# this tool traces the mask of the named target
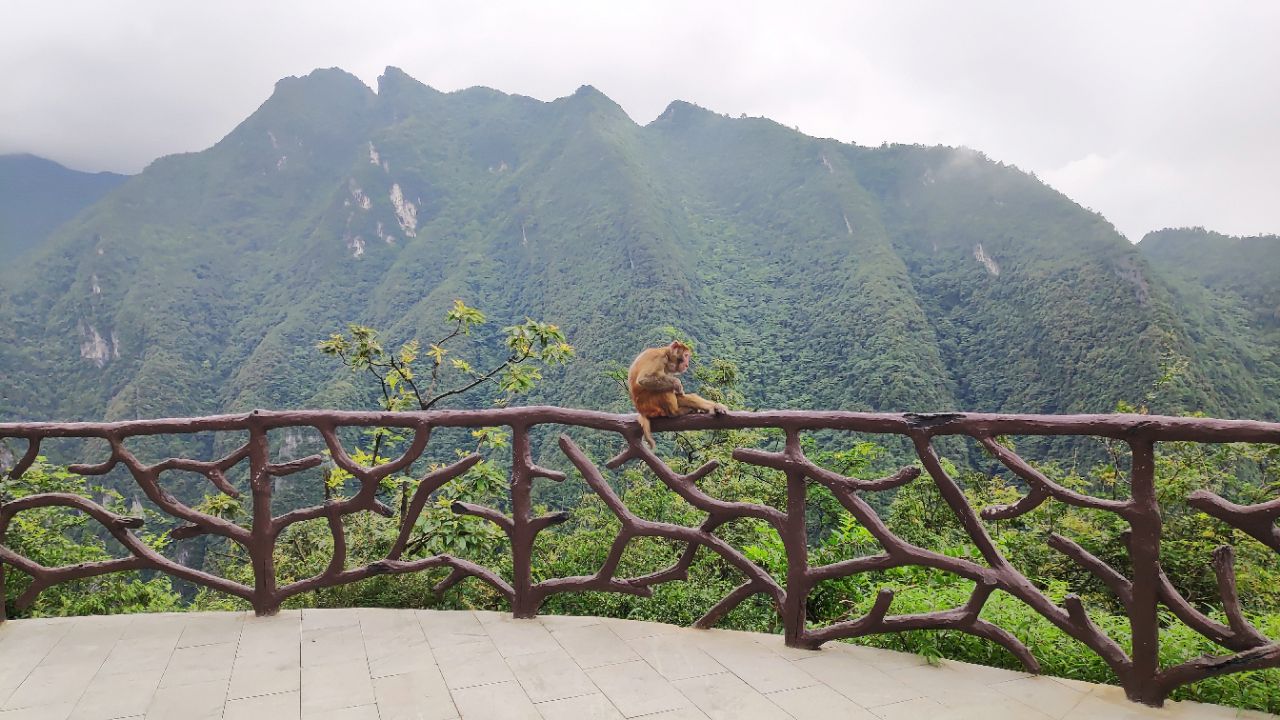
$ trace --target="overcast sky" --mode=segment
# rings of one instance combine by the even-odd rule
[[[883,141],[967,146],[1034,173],[1085,206],[1100,211],[1134,242],[1152,228],[1195,225],[1233,234],[1280,233],[1280,2],[880,2],[552,2],[236,2],[0,0],[0,152],[32,152],[80,169],[136,172],[160,155],[206,149],[268,98],[276,79],[321,67],[340,66],[372,85],[389,64],[442,91],[484,85],[549,101],[590,83],[621,104],[637,123],[649,123],[673,99],[685,99],[721,113],[767,116],[806,133],[873,146]]]

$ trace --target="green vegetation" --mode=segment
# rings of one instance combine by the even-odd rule
[[[637,125],[614,103],[591,87],[549,104],[481,88],[441,94],[391,67],[375,92],[338,69],[282,80],[266,103],[217,144],[202,152],[160,159],[52,233],[0,290],[0,415],[6,419],[124,419],[291,407],[367,407],[376,393],[308,349],[318,335],[353,321],[401,337],[440,337],[449,330],[435,310],[462,296],[500,317],[554,317],[579,349],[578,362],[549,370],[528,400],[620,411],[626,404],[606,375],[675,323],[710,354],[736,363],[747,407],[1103,413],[1148,388],[1171,357],[1188,367],[1154,412],[1280,418],[1275,340],[1252,332],[1241,310],[1170,276],[1105,222],[1027,174],[965,149],[896,145],[869,148],[812,138],[764,119],[731,119],[679,101],[646,127]],[[486,368],[507,356],[500,329],[483,328],[460,339],[456,350]],[[460,394],[442,400],[441,408],[475,403]],[[1246,261],[1274,278],[1276,262]]]
[[[1270,549],[1185,505],[1191,491],[1204,488],[1242,503],[1260,502],[1280,488],[1280,447],[1165,443],[1157,456],[1158,495],[1164,521],[1161,562],[1179,592],[1198,608],[1221,619],[1217,581],[1207,562],[1218,545],[1235,545],[1238,587],[1249,619],[1266,634],[1280,633],[1280,570]],[[527,391],[537,377],[509,371],[528,360],[545,365],[561,364],[572,352],[556,326],[534,321],[506,328],[510,357],[487,372],[463,362],[447,362],[451,342],[483,325],[484,314],[457,301],[447,315],[454,329],[422,349],[412,341],[389,353],[371,328],[354,326],[317,345],[381,392],[380,405],[386,409],[421,408],[459,386],[503,402],[511,391]],[[1017,519],[987,523],[995,543],[1009,561],[1059,603],[1069,592],[1082,596],[1095,622],[1123,645],[1128,642],[1128,622],[1118,601],[1099,580],[1045,544],[1049,533],[1063,534],[1114,568],[1127,569],[1120,517],[1052,501]],[[490,522],[450,511],[455,500],[505,508],[509,437],[496,429],[470,432],[471,448],[486,459],[436,493],[416,523],[405,559],[450,553],[512,577],[506,536]],[[894,590],[893,614],[925,612],[963,605],[972,591],[972,582],[926,568],[906,567],[826,581],[813,590],[807,605],[808,620],[815,628],[862,616],[882,588]],[[657,585],[651,598],[601,593],[569,593],[550,597],[543,613],[599,615],[690,624],[736,587],[741,575],[712,552],[698,552],[687,581]],[[534,558],[535,579],[591,574],[601,566],[620,525],[601,500],[573,478],[540,495],[535,514],[568,509],[569,521],[540,535]],[[699,488],[718,498],[786,507],[785,481],[779,473],[732,459],[734,447],[777,447],[780,438],[770,431],[714,431],[663,438],[668,463],[682,474],[715,459],[722,468],[699,482]],[[401,576],[379,576],[351,585],[317,591],[289,600],[289,607],[420,607],[506,609],[506,601],[484,582],[465,582],[439,595],[432,588],[446,573],[433,571]],[[1011,631],[1032,650],[1046,673],[1096,682],[1116,682],[1109,669],[1091,652],[1007,594],[997,593],[984,609],[982,617]],[[957,557],[979,556],[927,475],[895,491],[871,497],[894,532],[913,543]],[[171,609],[181,605],[168,580],[116,575],[48,590],[29,614],[51,615]],[[106,548],[87,527],[67,513],[46,510],[20,515],[9,537],[21,539],[15,549],[50,565],[105,558]],[[808,505],[810,564],[819,565],[877,553],[878,543],[824,489],[813,484]],[[350,567],[380,560],[393,544],[416,479],[406,474],[386,479],[381,495],[394,512],[389,519],[363,512],[344,519]],[[977,637],[953,631],[922,631],[862,638],[853,642],[1012,668],[1019,665],[1004,649]],[[631,511],[648,518],[695,527],[704,516],[634,462],[609,478]],[[805,453],[818,464],[845,475],[870,478],[898,468],[905,457],[873,441],[806,436]],[[1174,697],[1274,711],[1280,709],[1280,670],[1224,676],[1184,687]],[[275,562],[281,584],[321,573],[332,557],[333,539],[323,519],[293,525],[278,540]],[[1105,462],[1079,467],[1041,459],[1036,466],[1062,485],[1109,498],[1127,494],[1127,445],[1102,447]],[[779,536],[765,523],[741,519],[723,527],[716,533],[782,582],[787,563]],[[1026,491],[1009,475],[968,469],[943,460],[975,508],[1010,503]],[[42,462],[4,491],[18,498],[39,488],[96,496],[104,490]],[[672,564],[684,548],[667,540],[633,540],[623,559],[620,577],[647,574]],[[736,366],[718,359],[695,364],[693,375],[702,394],[738,407],[742,398]],[[1222,650],[1165,614],[1161,662],[1170,664]],[[765,598],[756,595],[729,614],[722,627],[780,633],[780,619]],[[204,569],[244,582],[253,580],[249,559],[233,545],[208,546]],[[362,464],[385,462],[407,440],[383,428],[369,431],[352,454]],[[246,609],[241,601],[202,590],[182,606],[201,609]],[[324,475],[325,498],[347,497],[356,490],[345,473],[333,468]],[[222,496],[210,495],[204,509],[243,520],[244,508]],[[1148,399],[1175,385],[1179,366],[1170,368]],[[21,573],[11,573],[10,602],[25,588]],[[164,533],[146,538],[155,547],[165,547]],[[590,451],[599,466],[610,448]],[[107,492],[110,505],[123,507],[120,497]]]
[[[171,611],[183,608],[168,576],[148,577],[138,572],[113,573],[53,586],[40,592],[27,612],[34,616],[58,616]],[[106,560],[127,555],[123,548],[111,538],[102,539],[98,524],[87,516],[56,507],[46,507],[22,512],[15,516],[5,535],[4,544],[15,552],[46,567],[58,567]],[[35,494],[66,493],[97,500],[106,508],[120,515],[143,515],[150,525],[164,527],[168,519],[135,507],[128,507],[121,494],[39,459],[17,480],[6,477],[0,482],[0,504]],[[30,577],[7,567],[5,597],[0,599],[9,605],[26,592],[31,582]],[[167,531],[158,533],[144,531],[137,534],[152,549],[163,550],[168,544]]]

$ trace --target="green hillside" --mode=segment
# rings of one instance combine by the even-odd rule
[[[336,68],[282,81],[264,105],[208,151],[160,159],[61,228],[33,254],[31,270],[0,293],[0,417],[47,419],[187,415],[248,408],[367,404],[367,391],[314,349],[314,343],[353,320],[387,329],[393,339],[434,335],[454,297],[484,309],[496,322],[470,339],[469,352],[496,356],[500,327],[528,316],[560,323],[578,350],[578,360],[543,383],[532,401],[620,410],[626,403],[607,373],[676,326],[691,336],[701,353],[736,361],[751,406],[898,410],[1111,411],[1118,400],[1140,399],[1174,358],[1186,365],[1153,410],[1200,410],[1223,416],[1276,416],[1275,365],[1253,367],[1254,338],[1234,338],[1231,352],[1203,339],[1202,332],[1231,333],[1215,306],[1188,315],[1187,283],[1165,278],[1107,222],[1027,174],[969,150],[913,146],[862,147],[809,137],[763,118],[733,119],[678,101],[645,127],[592,87],[549,103],[481,88],[442,94],[389,67],[375,91]]]
[[[1137,245],[1170,289],[1178,312],[1188,330],[1187,335],[1200,357],[1211,358],[1202,364],[1212,373],[1211,382],[1237,395],[1230,402],[1244,414],[1276,419],[1276,399],[1280,394],[1280,236],[1232,237],[1198,228],[1164,229],[1149,234]]]
[[[28,250],[41,244],[55,228],[123,182],[128,176],[107,172],[89,173],[72,170],[52,161],[25,154],[0,155],[0,273],[21,266],[20,257]]]

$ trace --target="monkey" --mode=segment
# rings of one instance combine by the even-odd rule
[[[674,340],[670,345],[645,349],[633,360],[628,373],[628,386],[631,398],[639,416],[639,421],[645,441],[652,450],[656,445],[651,433],[650,418],[674,417],[697,412],[720,415],[728,412],[727,406],[707,400],[695,394],[686,394],[678,375],[687,370],[691,352],[689,346]]]

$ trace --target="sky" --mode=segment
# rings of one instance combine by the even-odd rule
[[[647,124],[676,98],[728,115],[766,116],[808,134],[866,145],[893,142],[966,146],[1030,172],[1113,222],[1132,242],[1162,227],[1200,226],[1234,235],[1280,232],[1280,2],[950,2],[784,2],[636,0],[632,2],[406,2],[102,0],[0,0],[0,153],[30,152],[81,170],[136,172],[161,155],[202,150],[220,139],[268,98],[277,79],[323,67],[342,67],[372,86],[385,67],[391,64],[445,92],[479,84],[548,101],[584,85],[593,85],[620,104],[637,123]]]

